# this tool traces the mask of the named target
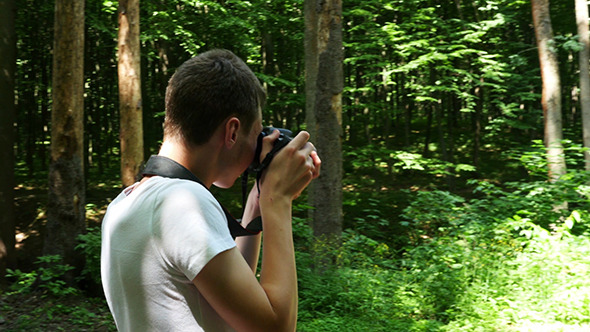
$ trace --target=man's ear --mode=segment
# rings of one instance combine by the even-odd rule
[[[230,117],[226,123],[225,126],[225,130],[224,143],[227,148],[230,149],[234,146],[237,140],[241,126],[241,124],[240,120],[236,117]]]

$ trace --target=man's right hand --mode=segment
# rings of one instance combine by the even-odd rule
[[[309,140],[310,134],[304,131],[298,134],[293,140],[277,153],[263,175],[261,181],[261,195],[266,194],[280,195],[288,197],[292,200],[298,197],[307,186],[311,180],[318,177],[320,173],[321,161],[313,144]],[[279,131],[275,130],[272,134],[263,138],[263,147],[261,155],[262,160],[272,148],[275,141],[279,136]]]

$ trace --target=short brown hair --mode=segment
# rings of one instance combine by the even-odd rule
[[[220,124],[228,117],[235,116],[240,119],[245,129],[251,127],[266,99],[266,94],[259,81],[251,70],[243,61],[230,51],[217,49],[203,53],[184,62],[176,71],[169,81],[166,93],[166,112],[164,124],[164,136],[175,136],[181,138],[191,145],[200,145],[206,143]]]

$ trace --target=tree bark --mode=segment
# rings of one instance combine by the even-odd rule
[[[55,20],[53,62],[52,95],[53,103],[51,118],[51,153],[50,160],[46,236],[43,250],[45,255],[61,255],[65,263],[81,268],[83,262],[82,257],[75,250],[77,235],[83,232],[85,228],[85,184],[83,174],[84,153],[83,148],[84,79],[83,74],[84,42],[84,0],[55,0]]]
[[[473,96],[474,95],[476,99],[476,103],[474,111],[472,114],[472,129],[474,134],[473,153],[473,159],[472,157],[473,165],[477,168],[479,168],[480,157],[481,141],[481,120],[483,112],[484,98],[484,78],[482,75],[479,80],[479,84],[474,88]]]
[[[139,25],[139,0],[120,0],[119,5],[118,61],[119,98],[120,102],[120,133],[121,155],[121,176],[123,185],[128,186],[134,183],[144,158],[143,143],[143,129],[141,83]]]
[[[555,181],[566,172],[566,167],[563,147],[561,142],[562,136],[561,87],[558,63],[556,51],[554,47],[553,34],[549,10],[549,0],[531,0],[532,4],[532,12],[542,77],[542,105],[544,117],[544,124],[545,130],[544,135],[547,152],[548,170],[548,176],[550,181]]]
[[[14,130],[15,114],[15,95],[14,90],[16,63],[15,9],[15,0],[0,0],[0,55],[0,101],[0,145],[0,270],[0,280],[4,278],[6,268],[14,262],[15,233],[14,194],[14,146],[15,134]]]
[[[579,53],[580,96],[580,103],[582,115],[583,129],[583,144],[585,148],[590,149],[590,63],[590,47],[589,24],[589,15],[588,4],[586,0],[576,0],[575,3],[576,18],[579,40],[582,46],[582,48]],[[590,171],[590,151],[584,151],[585,161],[585,169]]]
[[[316,237],[331,241],[340,239],[342,229],[342,127],[343,56],[342,35],[342,5],[341,0],[305,0],[305,53],[306,75],[306,113],[307,125],[322,161],[322,171],[320,177],[313,182],[310,188],[310,205],[314,207],[311,213],[314,233]]]

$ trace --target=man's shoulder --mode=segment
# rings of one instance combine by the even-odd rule
[[[185,207],[189,206],[198,207],[203,207],[207,206],[216,208],[220,205],[211,192],[204,186],[197,182],[188,180],[171,178],[154,177],[152,192],[153,193],[152,198],[161,203],[166,202],[168,206]]]
[[[210,199],[214,199],[213,195],[206,187],[199,183],[194,181],[182,179],[161,177],[157,176],[158,177],[154,177],[155,183],[155,190],[161,194],[167,195],[176,193],[180,192],[185,193],[189,193],[195,196]]]

